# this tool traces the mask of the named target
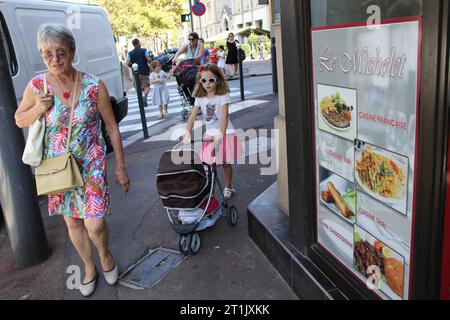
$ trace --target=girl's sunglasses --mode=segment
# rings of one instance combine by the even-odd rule
[[[210,83],[214,83],[218,80],[215,78],[211,78],[205,79],[207,78],[204,78],[200,79],[200,82],[203,83],[209,82]]]

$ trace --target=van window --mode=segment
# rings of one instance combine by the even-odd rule
[[[9,32],[7,26],[6,27],[6,22],[3,16],[4,15],[0,13],[0,31],[2,35],[3,44],[2,44],[5,49],[6,53],[7,60],[10,72],[12,76],[16,75],[18,71],[18,66],[16,57]]]
[[[31,67],[32,74],[28,75],[31,77],[46,70],[46,67],[40,54],[36,41],[37,31],[40,25],[45,22],[54,23],[59,23],[65,25],[66,21],[66,13],[61,9],[52,9],[22,8],[17,8],[15,11],[15,15],[18,26],[18,31],[23,39],[23,43],[28,44],[22,49],[27,60]]]
[[[113,35],[107,21],[103,15],[96,13],[91,13],[85,12],[81,18],[81,28],[90,32],[83,32],[83,42],[87,49],[86,54],[87,61],[90,62],[109,59],[113,57],[116,49],[114,44]]]

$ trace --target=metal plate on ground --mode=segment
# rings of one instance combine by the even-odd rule
[[[145,289],[150,288],[160,281],[171,270],[185,259],[186,256],[177,251],[163,248],[159,248],[148,252],[141,260],[121,274],[119,278],[119,283],[127,287],[135,289]]]

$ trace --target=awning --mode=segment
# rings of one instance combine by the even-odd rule
[[[205,43],[208,43],[220,40],[226,40],[228,36],[229,33],[232,33],[238,36],[246,37],[250,36],[251,33],[255,33],[257,35],[265,35],[270,36],[270,31],[254,27],[245,27],[247,28],[243,28],[232,30],[226,31],[211,37],[207,39],[205,39]]]

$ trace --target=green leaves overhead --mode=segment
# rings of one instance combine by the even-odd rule
[[[126,1],[120,0],[98,0],[98,3],[107,10],[114,33],[118,36],[136,34],[142,37],[148,37],[153,36],[171,31],[176,34],[181,23],[180,16],[184,12],[182,8],[183,0],[130,0]]]

